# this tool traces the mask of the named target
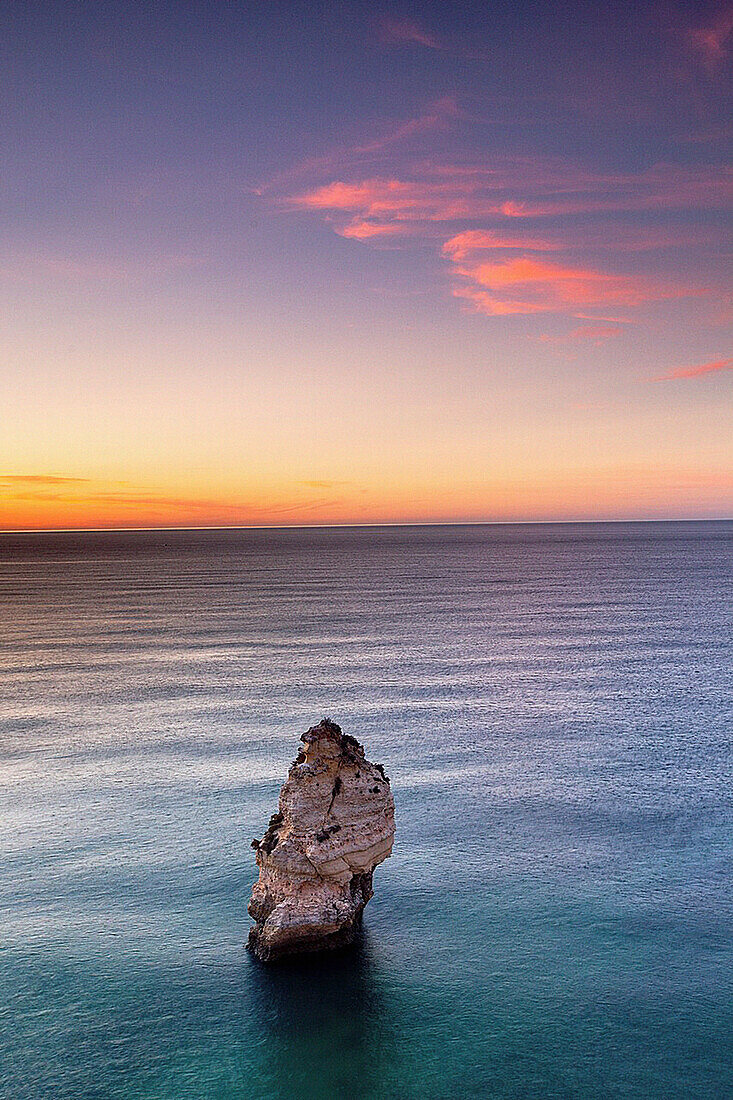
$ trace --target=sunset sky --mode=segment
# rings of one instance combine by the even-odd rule
[[[733,305],[730,298],[733,3],[285,3],[18,3],[0,14],[2,172],[0,518],[1,528],[719,517],[733,514]]]

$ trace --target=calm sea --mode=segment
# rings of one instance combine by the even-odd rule
[[[642,1098],[648,1100],[733,1097],[733,523],[692,523],[29,535],[0,537],[0,1096],[5,1100],[416,1100],[470,1098]],[[262,833],[302,731],[326,714],[341,723],[391,775],[398,815],[395,855],[377,871],[360,949],[268,970],[246,954],[247,901],[255,870],[249,839]]]

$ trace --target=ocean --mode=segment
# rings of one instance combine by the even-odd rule
[[[733,522],[29,534],[0,536],[0,1097],[10,1100],[461,1100],[468,1098],[719,1100],[733,1096]],[[262,835],[303,730],[327,715],[360,740],[391,777],[397,811],[395,853],[376,872],[361,943],[351,951],[266,967],[247,954],[247,902],[256,871],[249,840]]]

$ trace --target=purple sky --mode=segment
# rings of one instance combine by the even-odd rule
[[[263,3],[11,4],[0,15],[3,169],[0,179],[3,364],[0,368],[7,429],[0,437],[0,523],[3,527],[730,515],[733,496],[730,259],[732,3],[354,4]]]

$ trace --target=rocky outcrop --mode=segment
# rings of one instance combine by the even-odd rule
[[[248,910],[256,923],[250,933],[248,945],[260,959],[269,960],[289,954],[343,946],[353,941],[360,925],[362,912],[372,893],[373,869],[391,854],[394,836],[394,803],[389,782],[382,766],[368,762],[362,746],[327,718],[301,736],[302,746],[281,790],[278,808],[261,840],[253,840],[260,878],[253,888]]]

